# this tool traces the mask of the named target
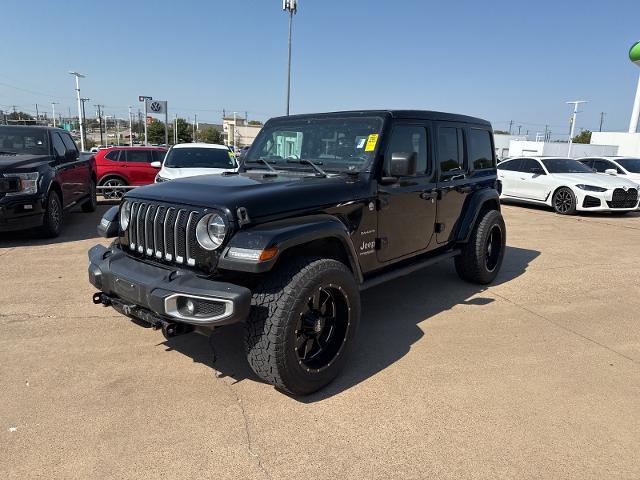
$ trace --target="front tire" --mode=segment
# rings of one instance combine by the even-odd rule
[[[245,347],[249,364],[253,370],[260,378],[282,390],[297,395],[307,395],[324,387],[336,377],[343,367],[354,339],[360,319],[360,302],[358,286],[350,270],[342,263],[331,259],[304,258],[287,260],[276,268],[254,293],[251,312],[246,324]]]
[[[42,236],[49,238],[53,238],[58,237],[62,229],[63,217],[63,211],[61,199],[57,192],[52,190],[49,194],[47,200],[47,204],[42,226],[40,229]]]
[[[462,248],[461,254],[455,258],[455,268],[460,278],[466,281],[483,285],[491,283],[497,275],[502,264],[506,245],[506,230],[504,220],[499,210],[489,210],[482,213],[476,224],[469,240]]]
[[[556,213],[563,215],[571,215],[575,214],[576,210],[577,201],[575,195],[571,189],[567,187],[561,187],[554,193],[553,198],[553,206]]]

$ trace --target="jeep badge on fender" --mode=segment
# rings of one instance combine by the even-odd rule
[[[300,115],[268,120],[244,158],[238,172],[179,179],[129,191],[120,204],[107,212],[100,232],[116,239],[109,248],[97,244],[89,252],[89,279],[96,289],[93,302],[112,307],[130,317],[161,329],[167,338],[194,330],[207,335],[221,326],[243,321],[245,328],[245,348],[249,364],[258,376],[284,391],[299,395],[309,394],[332,382],[346,363],[360,320],[360,291],[446,259],[453,259],[461,279],[486,285],[496,278],[504,257],[506,233],[496,189],[496,165],[491,124],[478,118],[437,112],[379,110]]]

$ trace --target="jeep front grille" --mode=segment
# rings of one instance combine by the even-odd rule
[[[195,237],[195,229],[197,222],[201,216],[201,212],[175,206],[166,206],[140,201],[132,201],[131,215],[127,232],[127,243],[130,250],[138,254],[164,261],[195,266],[198,257],[197,246],[191,239]]]
[[[610,208],[633,208],[637,206],[638,202],[638,189],[631,188],[625,191],[625,190],[621,188],[617,188],[613,191],[612,200],[606,202]]]

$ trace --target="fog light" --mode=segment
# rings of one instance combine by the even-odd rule
[[[188,314],[193,315],[195,311],[195,307],[194,303],[191,299],[187,299],[185,306],[188,313]]]

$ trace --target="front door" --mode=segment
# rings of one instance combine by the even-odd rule
[[[120,159],[122,162],[123,158],[122,155],[126,154],[126,163],[128,170],[129,179],[132,185],[144,185],[153,183],[155,176],[155,170],[149,165],[153,160],[151,153],[151,151],[143,149],[129,149],[122,151]]]
[[[437,243],[441,244],[448,242],[461,215],[464,203],[471,190],[468,178],[469,170],[466,149],[465,128],[452,124],[439,124],[437,130],[437,160],[439,167],[437,221]]]
[[[399,178],[396,182],[388,185],[378,185],[378,229],[380,241],[377,252],[378,261],[385,262],[401,258],[412,253],[428,250],[432,242],[436,212],[436,185],[429,138],[430,124],[424,123],[396,123],[392,129],[391,136],[386,149],[384,163],[384,175],[388,175],[392,153],[415,152],[417,157],[417,168],[415,176]],[[371,245],[372,252],[376,245]]]

